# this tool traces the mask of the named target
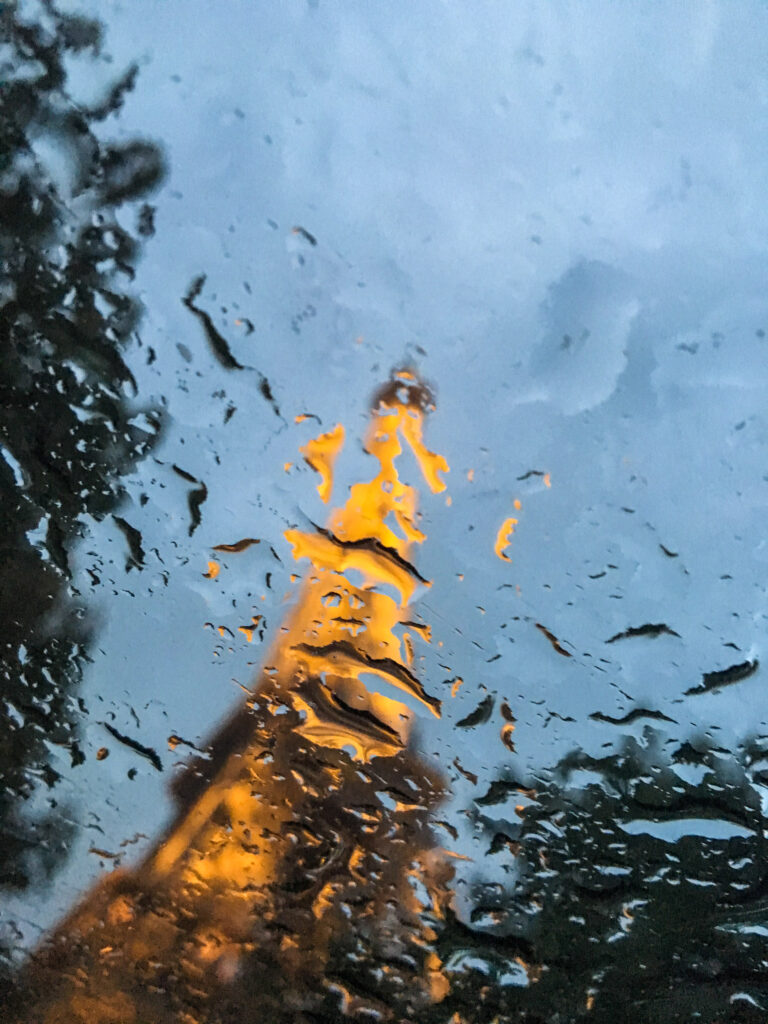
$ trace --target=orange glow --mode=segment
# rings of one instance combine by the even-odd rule
[[[544,483],[547,488],[551,488],[551,477],[549,472],[548,472],[544,474]]]
[[[437,1003],[441,1002],[447,995],[450,990],[450,983],[446,975],[442,970],[443,966],[442,962],[436,953],[430,952],[427,957],[426,966],[432,1002]]]
[[[377,460],[379,470],[369,482],[352,485],[346,504],[330,514],[329,529],[312,532],[288,530],[285,534],[296,560],[307,559],[311,564],[300,599],[279,646],[280,676],[324,678],[337,698],[385,727],[384,736],[359,735],[359,727],[342,727],[336,714],[330,724],[303,702],[304,721],[300,732],[326,745],[352,747],[360,760],[393,752],[406,741],[413,715],[406,704],[367,689],[362,678],[374,679],[417,700],[434,714],[439,716],[440,702],[426,693],[411,669],[413,656],[408,635],[398,638],[397,627],[405,625],[429,636],[428,628],[412,623],[405,613],[418,587],[431,585],[420,577],[408,559],[412,545],[423,542],[425,536],[418,526],[416,489],[401,482],[395,462],[407,445],[434,493],[446,487],[439,474],[449,471],[446,459],[427,450],[422,439],[424,409],[420,402],[420,386],[407,385],[416,378],[407,372],[396,379],[391,390],[380,395],[365,442],[365,450]],[[341,427],[317,440],[332,450],[344,439]],[[411,401],[403,401],[397,392],[402,385]],[[360,576],[360,582],[350,579],[352,572]]]
[[[265,664],[261,680],[302,716],[296,731],[321,746],[350,749],[354,758],[363,762],[394,754],[406,745],[415,715],[403,701],[371,690],[363,680],[372,679],[415,700],[438,717],[441,702],[428,694],[412,671],[406,638],[397,636],[401,625],[428,635],[429,629],[412,622],[406,611],[418,587],[429,586],[409,561],[412,545],[424,542],[425,534],[418,528],[417,491],[400,479],[395,460],[409,447],[430,489],[436,494],[446,488],[440,475],[450,470],[445,458],[427,450],[422,440],[426,393],[410,372],[403,372],[378,394],[364,448],[377,461],[378,471],[370,481],[352,485],[346,505],[331,512],[328,528],[309,532],[292,529],[284,532],[296,560],[310,561],[295,609],[288,617]],[[222,804],[228,806],[230,820],[246,815],[247,794],[236,785],[232,773],[242,769],[240,761],[213,781],[151,860],[154,875],[165,875],[173,869],[203,830],[214,835],[222,826],[212,826],[211,813]],[[326,466],[330,486],[330,456],[339,449],[345,436],[341,425],[301,449],[308,462]],[[194,871],[242,876],[237,866],[242,854],[223,851],[231,841],[222,839],[222,850]],[[319,680],[321,685],[312,701],[301,692],[302,681]],[[266,880],[271,870],[263,853],[258,858],[258,876]],[[239,627],[250,641],[251,627]],[[349,574],[357,573],[362,579],[353,581]]]
[[[369,588],[376,584],[393,586],[401,594],[400,607],[405,607],[411,599],[418,582],[404,565],[391,559],[384,551],[361,548],[346,548],[331,535],[318,533],[304,533],[297,530],[287,530],[284,535],[293,549],[293,557],[297,560],[308,558],[317,570],[333,572],[338,569],[342,574],[350,570],[356,570],[362,573]]]
[[[258,626],[262,619],[262,615],[256,615],[252,617],[253,626],[242,626],[238,627],[238,631],[244,634],[248,642],[251,643],[253,639],[253,633]]]
[[[285,935],[269,955],[279,958],[280,970],[322,977],[349,885],[357,885],[370,903],[370,928],[391,929],[391,901],[397,898],[403,945],[418,960],[421,1005],[442,1001],[451,981],[432,945],[438,936],[419,916],[424,908],[409,881],[410,872],[426,886],[437,908],[436,890],[452,873],[447,860],[471,860],[465,855],[435,847],[427,813],[442,797],[444,781],[410,745],[418,707],[440,716],[440,701],[428,692],[414,670],[416,637],[431,642],[430,627],[415,620],[409,604],[428,585],[411,562],[414,547],[426,540],[419,518],[417,490],[400,479],[396,460],[408,449],[433,493],[445,491],[446,459],[426,449],[421,435],[430,395],[409,370],[398,374],[376,396],[364,448],[374,462],[372,479],[352,485],[347,502],[330,513],[326,529],[285,531],[294,559],[306,562],[295,603],[278,630],[244,709],[238,710],[210,744],[205,777],[190,792],[166,836],[134,871],[116,876],[117,892],[100,884],[54,937],[79,936],[77,982],[95,997],[71,989],[64,1000],[54,994],[56,1019],[65,1020],[76,1000],[87,1000],[92,1024],[154,1018],[142,1001],[150,989],[144,976],[159,979],[153,993],[163,992],[171,967],[189,988],[214,1000],[216,986],[238,984],[242,965],[257,954],[264,920],[281,920],[274,908],[300,908],[290,882],[298,860],[313,857],[314,844],[332,840],[328,868],[313,868],[319,882],[300,926],[285,925]],[[345,437],[341,425],[301,448],[306,461],[321,474],[320,497],[330,498],[334,461]],[[253,614],[250,625],[236,627],[250,643],[263,618]],[[335,831],[340,809],[355,823],[339,839]],[[86,944],[98,961],[98,970],[84,970]],[[118,951],[112,978],[102,966],[113,953]],[[241,552],[254,539],[220,547]],[[408,781],[409,794],[399,793],[400,777]],[[219,564],[209,561],[209,578],[215,578]],[[55,977],[69,984],[64,972],[55,967]],[[353,1013],[358,998],[345,995]],[[130,996],[113,994],[121,984]]]
[[[204,578],[214,579],[218,576],[220,571],[220,567],[218,563],[214,561],[209,560],[207,564],[208,568],[207,572],[203,574]]]
[[[299,449],[308,465],[320,474],[321,480],[317,487],[318,492],[323,502],[327,503],[330,499],[333,483],[333,467],[343,445],[345,437],[345,431],[342,424],[338,424],[334,429],[315,438]]]
[[[452,859],[468,862],[473,862],[474,858],[468,855],[459,853],[442,847],[441,851],[444,855]]]
[[[496,556],[505,561],[510,561],[509,557],[504,553],[505,549],[509,544],[515,527],[518,523],[518,519],[510,517],[503,522],[497,534],[494,549]]]
[[[506,723],[501,730],[501,739],[507,749],[514,753],[515,751],[515,745],[512,736],[516,726],[512,723]]]

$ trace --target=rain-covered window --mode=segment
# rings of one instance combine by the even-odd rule
[[[0,17],[0,1017],[7,1024],[536,1024],[768,1020],[768,591],[768,7],[750,0],[655,4],[422,0],[4,0]]]

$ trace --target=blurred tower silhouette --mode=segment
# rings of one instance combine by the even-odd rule
[[[421,429],[432,396],[410,371],[400,371],[375,397],[365,448],[379,464],[375,478],[352,486],[346,504],[331,514],[327,529],[286,532],[296,558],[311,563],[299,595],[268,656],[247,707],[239,709],[209,744],[210,759],[189,772],[179,815],[163,839],[134,871],[113,873],[90,894],[36,954],[25,979],[26,1024],[243,1020],[258,1012],[261,1020],[318,1020],[338,1013],[353,1019],[401,1019],[445,997],[448,986],[434,947],[444,885],[450,873],[432,838],[428,819],[444,792],[441,777],[414,749],[414,712],[393,694],[400,690],[436,715],[441,707],[413,673],[411,634],[428,630],[409,618],[409,602],[423,581],[410,560],[412,548],[426,539],[417,524],[417,490],[401,481],[396,463],[404,447],[411,451],[432,491],[442,490],[446,460],[424,448]],[[328,499],[334,457],[344,437],[340,426],[303,449],[308,460],[322,475],[321,494]]]

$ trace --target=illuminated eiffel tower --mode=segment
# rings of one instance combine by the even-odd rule
[[[409,604],[423,580],[411,562],[413,548],[426,538],[418,527],[417,490],[401,481],[396,464],[405,447],[410,450],[432,492],[442,491],[447,462],[424,447],[421,431],[433,398],[411,371],[400,371],[375,395],[365,447],[379,465],[373,480],[352,485],[346,505],[332,512],[326,529],[286,531],[296,559],[310,562],[296,602],[280,630],[245,708],[239,709],[208,745],[209,759],[191,767],[183,780],[179,815],[164,837],[136,869],[111,874],[64,920],[34,956],[22,980],[24,1024],[195,1024],[236,1021],[404,1020],[444,998],[449,986],[434,946],[450,869],[430,831],[430,814],[445,795],[442,777],[413,747],[415,714],[404,702],[377,690],[401,690],[438,716],[441,706],[414,674],[412,637],[430,630],[410,617]],[[328,501],[335,457],[345,438],[341,425],[301,450],[321,476],[320,493]]]

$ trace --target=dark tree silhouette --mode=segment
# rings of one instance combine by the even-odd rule
[[[150,448],[160,428],[159,416],[150,409],[140,418],[135,382],[121,352],[137,327],[141,309],[130,289],[140,241],[118,222],[118,209],[148,193],[163,177],[164,165],[159,145],[141,140],[106,145],[95,134],[95,125],[119,109],[137,74],[133,67],[111,87],[101,104],[89,109],[77,104],[68,94],[65,62],[82,53],[99,54],[102,30],[96,21],[60,14],[51,2],[42,4],[34,21],[24,19],[24,4],[0,3],[0,239],[0,675],[3,699],[0,703],[0,885],[22,887],[41,871],[52,873],[66,851],[66,828],[55,812],[57,774],[50,763],[49,744],[67,749],[74,767],[84,759],[77,741],[77,684],[87,652],[88,631],[70,574],[69,551],[85,514],[99,518],[115,508],[121,497],[120,476]],[[49,792],[50,815],[44,820],[21,813],[26,800],[40,788]],[[152,207],[138,209],[136,236],[152,234]]]
[[[504,774],[474,802],[474,825],[486,834],[488,859],[500,859],[509,870],[509,886],[487,886],[487,864],[478,871],[469,923],[449,915],[438,946],[444,961],[459,953],[466,967],[453,975],[451,998],[423,1021],[449,1021],[448,1005],[467,1024],[486,1021],[564,1024],[577,1021],[669,1024],[680,1021],[764,1021],[768,998],[766,939],[768,932],[768,876],[763,801],[768,793],[764,770],[768,737],[756,738],[730,753],[704,740],[670,745],[668,737],[647,727],[641,740],[625,736],[619,753],[597,759],[576,751],[550,771],[524,781]],[[502,977],[524,979],[519,962],[527,963],[527,984],[503,984]],[[524,797],[527,804],[521,818],[509,809]]]

